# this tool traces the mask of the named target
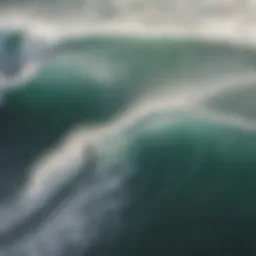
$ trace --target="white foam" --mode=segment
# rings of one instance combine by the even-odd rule
[[[9,6],[6,11],[2,11],[0,21],[2,26],[17,27],[25,29],[29,31],[33,34],[42,35],[56,41],[59,37],[67,36],[109,33],[118,34],[157,35],[190,36],[220,40],[224,40],[249,43],[255,41],[256,37],[254,30],[256,23],[254,16],[254,12],[256,7],[254,1],[244,1],[240,0],[232,1],[214,1],[204,0],[200,1],[190,0],[173,1],[165,0],[125,0],[121,1],[113,0],[109,1],[103,0],[94,1],[76,0],[74,1],[57,1],[54,5],[50,2],[49,6],[45,3],[41,4],[39,2],[28,5],[20,6]],[[106,16],[106,10],[113,14]],[[62,14],[56,16],[56,12]]]

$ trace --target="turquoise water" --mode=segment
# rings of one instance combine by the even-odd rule
[[[0,198],[3,216],[0,221],[0,255],[119,255],[254,255],[256,249],[254,242],[256,235],[255,175],[256,159],[254,155],[256,146],[255,119],[255,85],[256,55],[255,49],[225,42],[212,42],[193,38],[114,36],[93,36],[64,39],[53,47],[46,48],[47,58],[37,59],[38,71],[28,79],[15,81],[15,87],[2,85],[3,98],[0,113]],[[32,200],[24,191],[32,184],[30,179],[37,171],[33,166],[47,153],[57,150],[61,142],[78,127],[84,130],[77,143],[81,142],[83,151],[81,158],[69,166],[70,159],[61,158],[65,167],[42,186]],[[24,59],[11,59],[5,50],[5,62],[0,62],[7,76],[10,69],[16,75]],[[21,40],[14,37],[9,42],[18,52]],[[63,173],[72,173],[65,181],[60,181]],[[75,152],[75,147],[69,149],[70,154]],[[52,186],[51,179],[56,181]]]

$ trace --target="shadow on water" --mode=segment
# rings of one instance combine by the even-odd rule
[[[38,84],[34,86],[29,86],[19,91],[15,92],[9,96],[6,103],[0,110],[0,200],[2,201],[17,192],[27,179],[29,168],[41,154],[45,152],[62,138],[70,130],[83,121],[87,121],[91,124],[105,121],[115,114],[123,104],[124,100],[113,99],[113,101],[107,100],[107,95],[94,89],[88,89],[86,95],[80,92],[73,96],[69,94],[66,95],[50,96],[44,90],[44,84]]]
[[[157,130],[147,131],[147,127],[132,135],[129,150],[132,169],[130,177],[124,186],[129,196],[122,213],[124,222],[122,229],[115,239],[107,239],[104,235],[84,255],[96,256],[109,255],[117,256],[122,255],[187,255],[221,255],[254,255],[256,250],[254,242],[256,235],[255,229],[256,225],[256,207],[254,201],[255,191],[255,171],[256,161],[254,156],[255,148],[255,134],[232,127],[214,123],[184,118],[179,122],[167,124]],[[154,117],[150,124],[154,126]]]

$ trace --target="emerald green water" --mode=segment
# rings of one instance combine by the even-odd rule
[[[11,226],[0,234],[0,255],[30,255],[33,247],[35,255],[45,252],[50,255],[178,255],[254,255],[256,249],[254,242],[256,235],[255,175],[256,161],[255,155],[256,137],[254,126],[254,78],[256,58],[254,49],[222,43],[213,43],[196,40],[164,38],[92,37],[63,42],[49,61],[40,67],[39,72],[22,87],[5,91],[6,100],[0,110],[0,199],[2,203],[11,200],[28,186],[29,177],[34,173],[31,167],[43,154],[52,150],[79,124],[87,128],[93,127],[94,134],[102,137],[97,146],[93,145],[94,139],[88,135],[92,143],[92,154],[84,153],[85,163],[80,167],[80,171],[72,177],[55,193],[51,193],[45,200],[37,199],[38,208],[23,220],[22,224],[10,223],[3,218],[0,222],[0,229],[6,223]],[[72,240],[72,233],[78,226],[65,226],[66,219],[78,221],[80,227],[78,243]],[[166,103],[163,109],[154,108],[154,103]],[[50,189],[50,184],[41,193]],[[183,103],[179,106],[178,97]]]

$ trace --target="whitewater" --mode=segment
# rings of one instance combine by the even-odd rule
[[[108,0],[42,1],[36,0],[18,1],[0,2],[0,256],[64,256],[197,255],[255,255],[256,223],[256,172],[256,114],[256,66],[254,1],[202,1]]]

